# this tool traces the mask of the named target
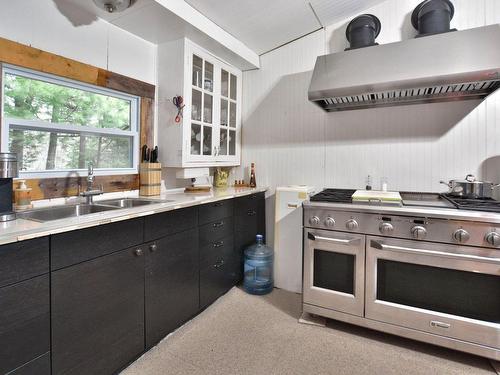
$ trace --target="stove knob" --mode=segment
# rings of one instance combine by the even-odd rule
[[[415,226],[411,229],[411,233],[414,239],[423,239],[426,237],[427,233],[427,231],[425,227],[421,226]]]
[[[384,222],[380,224],[379,229],[382,234],[386,234],[387,235],[393,232],[394,228],[392,224],[387,222]]]
[[[316,226],[320,224],[320,220],[319,217],[315,216],[313,216],[309,219],[309,223],[312,225]]]
[[[500,246],[500,234],[499,234],[495,232],[491,232],[487,234],[486,234],[485,238],[486,242],[492,246],[496,247]]]
[[[454,240],[460,243],[464,243],[468,241],[470,239],[470,235],[466,230],[462,229],[457,229],[453,234],[453,236]]]
[[[333,227],[335,224],[335,220],[331,217],[327,217],[325,220],[325,226],[329,227]]]
[[[359,225],[356,220],[352,219],[351,219],[346,222],[346,228],[349,230],[357,230],[359,227]]]

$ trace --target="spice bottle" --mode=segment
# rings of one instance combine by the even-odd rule
[[[255,164],[253,163],[251,163],[250,181],[249,184],[250,187],[255,188],[256,186],[255,168]]]

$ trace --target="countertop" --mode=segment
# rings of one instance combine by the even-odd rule
[[[171,202],[158,202],[158,204],[144,206],[132,208],[125,208],[91,214],[65,219],[51,221],[43,223],[24,219],[18,219],[8,222],[0,223],[0,244],[4,244],[31,239],[39,237],[110,223],[182,208],[243,196],[266,191],[268,189],[263,187],[251,188],[239,188],[229,187],[227,188],[215,188],[211,191],[206,193],[184,193],[183,189],[179,189],[163,192],[160,196],[152,197],[140,197],[155,200],[168,200]],[[131,197],[138,197],[138,191],[132,191],[123,193],[100,196],[94,198],[94,203],[99,203],[100,200],[109,199]]]

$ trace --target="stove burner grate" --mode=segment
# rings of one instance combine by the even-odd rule
[[[310,197],[310,201],[322,202],[341,203],[352,203],[352,195],[355,193],[356,189],[326,189],[314,195],[315,196]]]
[[[459,209],[480,211],[495,212],[500,213],[500,201],[490,198],[477,199],[465,198],[461,198],[453,196],[449,194],[442,194],[443,197],[453,204]]]

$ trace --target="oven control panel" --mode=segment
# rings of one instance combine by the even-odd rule
[[[500,225],[494,225],[486,223],[443,219],[394,215],[382,215],[371,213],[344,211],[333,209],[309,207],[304,207],[304,226],[312,228],[350,232],[415,240],[421,240],[473,246],[496,248],[500,249]]]

